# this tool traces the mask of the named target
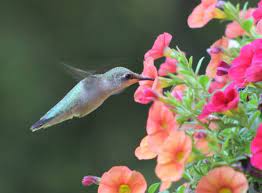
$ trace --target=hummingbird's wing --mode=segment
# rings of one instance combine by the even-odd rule
[[[78,81],[80,81],[86,78],[95,74],[95,71],[87,71],[77,68],[74,67],[67,64],[63,63],[64,68],[66,72],[72,76],[72,77]]]

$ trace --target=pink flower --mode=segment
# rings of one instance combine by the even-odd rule
[[[160,65],[159,71],[158,71],[160,76],[165,76],[169,74],[167,73],[174,73],[176,72],[176,68],[177,60],[175,59],[170,58],[166,58],[165,62]]]
[[[251,159],[251,164],[255,167],[261,170],[262,170],[262,125],[261,123],[258,129],[257,128],[257,133],[251,144],[251,150],[252,154]]]
[[[199,116],[199,119],[203,119],[204,118],[210,114],[216,112],[224,112],[232,109],[237,108],[239,100],[239,95],[233,84],[231,84],[226,88],[224,92],[222,91],[217,91],[211,98],[210,102],[206,105],[204,107],[202,112]]]
[[[152,89],[152,88],[156,89],[158,88],[154,88],[157,86],[156,83],[156,81],[152,82],[154,81],[140,81],[139,84],[140,85],[135,92],[134,96],[134,100],[139,103],[143,104],[147,104],[153,100],[152,96],[152,92],[148,92],[149,90],[147,89]],[[156,67],[154,66],[154,62],[153,58],[147,58],[144,62],[144,68],[142,74],[143,76],[156,79],[157,77],[158,76]],[[154,82],[155,82],[155,86],[154,86]]]
[[[224,18],[224,16],[223,12],[216,7],[218,2],[217,0],[202,0],[200,4],[194,8],[194,9],[189,17],[187,22],[190,28],[200,28],[207,24],[208,22],[214,18]]]
[[[257,22],[262,19],[262,0],[260,0],[259,4],[258,2],[258,7],[253,13],[253,17],[255,20]]]
[[[161,148],[161,146],[165,140],[169,135],[171,131],[176,129],[177,123],[176,125],[175,115],[170,111],[168,107],[166,107],[163,103],[159,101],[155,101],[151,107],[149,111],[146,128],[147,128],[148,139],[148,143],[152,152],[158,153]]]
[[[233,60],[230,68],[228,72],[230,77],[237,85],[238,86],[242,87],[251,82],[255,82],[262,81],[262,39],[258,39],[242,47],[242,48],[238,57]]]
[[[165,55],[165,51],[168,50],[169,46],[170,43],[172,39],[172,35],[166,32],[163,32],[165,33],[159,35],[155,41],[152,48],[148,51],[146,53],[144,57],[146,61],[148,57],[150,57],[154,59],[154,60],[162,57]]]
[[[243,29],[242,28],[236,21],[234,21],[232,22],[227,25],[225,33],[226,37],[230,38],[232,39],[237,37],[242,36],[245,34],[245,30]],[[254,11],[254,9],[252,8],[249,9],[244,12],[242,10],[240,13],[240,17],[246,19],[247,19],[251,18]]]
[[[97,184],[98,185],[100,181],[100,178],[95,176],[84,176],[82,180],[82,185],[85,186],[89,186],[95,184]]]
[[[222,80],[224,81],[217,80],[215,77],[214,81],[211,82],[208,90],[209,93],[212,93],[217,90],[221,89],[227,84],[227,80]]]

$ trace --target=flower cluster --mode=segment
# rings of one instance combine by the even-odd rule
[[[148,193],[161,192],[168,192],[173,188],[176,193],[194,192],[199,193],[231,193],[262,192],[262,53],[262,1],[259,2],[257,8],[248,8],[247,2],[243,7],[219,0],[201,0],[201,2],[188,17],[188,24],[190,28],[199,28],[204,26],[213,19],[217,19],[228,22],[225,29],[225,35],[210,46],[207,50],[211,60],[206,64],[205,74],[198,74],[204,62],[203,58],[194,66],[193,57],[187,57],[185,53],[178,48],[171,48],[172,35],[165,32],[157,37],[152,47],[145,55],[142,75],[155,80],[141,81],[134,95],[134,100],[141,104],[150,104],[146,126],[145,134],[135,151],[135,156],[140,160],[156,159],[155,173],[160,181],[148,187]],[[87,176],[82,180],[83,185],[99,184],[98,193],[144,193],[147,188],[147,184],[141,173],[131,170],[124,166],[116,166],[103,174],[101,178],[93,176]],[[180,186],[175,183],[181,180],[186,183]],[[164,59],[162,64],[158,65],[160,58]]]

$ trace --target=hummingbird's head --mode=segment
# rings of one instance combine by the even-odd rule
[[[116,67],[105,73],[109,76],[107,77],[109,77],[113,78],[114,82],[116,82],[122,89],[127,87],[140,81],[149,80],[149,81],[153,81],[154,79],[147,77],[145,77],[136,73],[135,73],[128,69],[123,67]]]

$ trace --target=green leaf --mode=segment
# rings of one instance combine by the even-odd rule
[[[198,74],[201,67],[202,63],[204,59],[204,57],[202,57],[198,62],[195,72],[196,76]]]
[[[209,81],[209,80],[208,76],[204,75],[201,75],[199,78],[199,82],[204,89],[207,89]]]
[[[148,193],[155,193],[160,185],[159,181],[158,183],[155,183],[151,185],[150,186],[148,189]]]
[[[176,193],[184,193],[186,189],[186,187],[182,185],[178,187],[176,191]]]
[[[253,25],[253,19],[247,19],[249,20],[245,20],[242,24],[243,25],[241,25],[244,30],[248,32],[250,32],[251,29]]]

